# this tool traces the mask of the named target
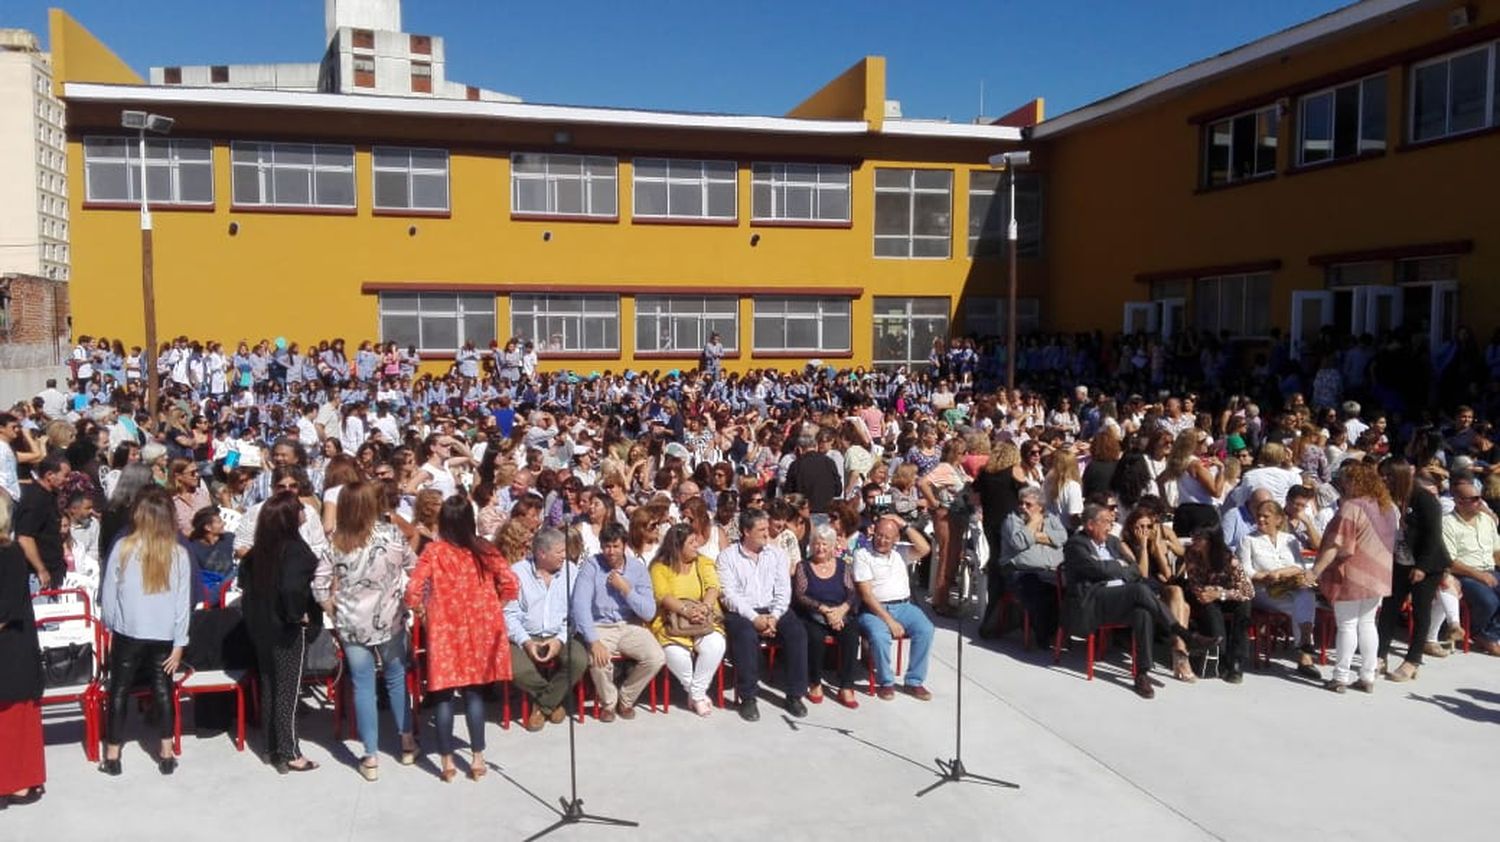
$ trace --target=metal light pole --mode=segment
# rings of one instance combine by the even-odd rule
[[[1013,390],[1016,384],[1015,377],[1017,345],[1017,262],[1018,228],[1015,207],[1015,171],[1017,167],[1030,165],[1032,154],[1028,151],[1017,151],[996,154],[988,159],[991,166],[1003,167],[1006,177],[1008,192],[1007,210],[1008,214],[1007,237],[1008,269],[1007,324],[1007,389]]]
[[[148,202],[147,132],[164,135],[169,133],[174,123],[172,118],[140,111],[128,110],[123,112],[121,124],[125,128],[137,130],[140,167],[140,219],[142,262],[142,281],[145,330],[143,372],[146,384],[146,405],[152,427],[156,424],[158,391],[156,319],[154,291],[154,262],[152,220]]]

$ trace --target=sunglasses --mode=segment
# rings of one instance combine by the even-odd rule
[[[294,482],[284,482],[276,484],[275,488],[278,490],[282,490],[299,491],[299,485]]]
[[[1473,495],[1471,496],[1455,496],[1454,498],[1457,503],[1474,503],[1480,501],[1482,498],[1478,495]]]

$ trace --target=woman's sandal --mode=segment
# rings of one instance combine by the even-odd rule
[[[400,765],[410,766],[415,764],[418,751],[418,745],[414,738],[407,738],[411,740],[409,747],[404,739],[399,758]]]
[[[1173,652],[1173,675],[1175,679],[1185,683],[1196,683],[1197,677],[1193,672],[1187,653]]]
[[[361,775],[366,781],[373,782],[377,781],[379,777],[379,767],[378,762],[371,762],[375,758],[365,758],[358,764],[358,770]]]
[[[482,758],[476,762],[472,763],[468,772],[468,776],[471,781],[478,782],[488,772],[488,766]]]

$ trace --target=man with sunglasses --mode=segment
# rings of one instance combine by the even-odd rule
[[[271,472],[271,495],[288,491],[304,498],[311,494],[311,484],[303,467],[293,464],[276,466]],[[299,534],[315,554],[319,554],[329,541],[323,528],[321,514],[317,508],[304,500],[303,504],[306,515],[299,529]],[[247,511],[235,530],[234,551],[236,558],[244,557],[253,546],[256,524],[264,501],[253,504]]]
[[[1452,561],[1451,572],[1457,577],[1471,612],[1470,629],[1476,644],[1488,654],[1500,657],[1500,581],[1496,574],[1496,563],[1500,558],[1500,536],[1497,532],[1496,517],[1485,505],[1477,482],[1469,476],[1453,480],[1452,493],[1455,506],[1453,512],[1443,518],[1443,539]]]

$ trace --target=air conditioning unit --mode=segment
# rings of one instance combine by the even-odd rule
[[[1474,22],[1474,11],[1472,6],[1467,5],[1461,5],[1451,10],[1448,15],[1448,22],[1450,30],[1458,30],[1468,26]]]

